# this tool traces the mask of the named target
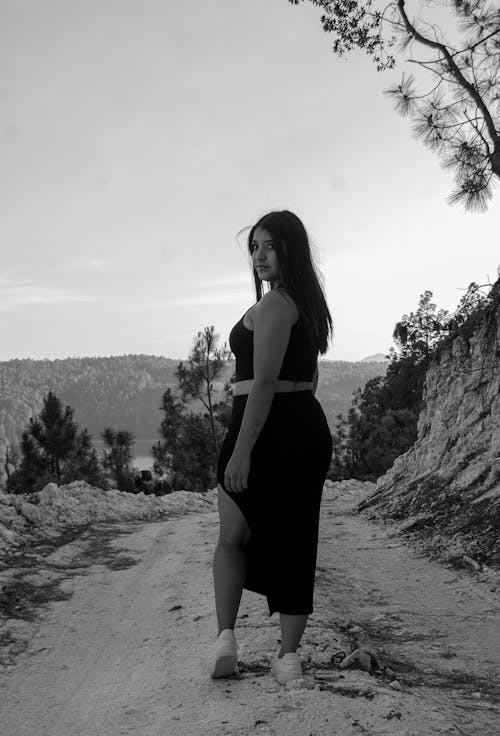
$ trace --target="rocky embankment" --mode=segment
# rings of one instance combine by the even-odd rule
[[[68,529],[84,528],[96,522],[129,521],[150,521],[188,512],[201,510],[216,503],[217,495],[216,488],[204,494],[193,492],[181,491],[163,496],[147,495],[143,493],[133,494],[112,490],[106,492],[81,481],[58,487],[55,483],[49,483],[38,493],[13,495],[0,493],[0,554],[32,542],[56,540]]]
[[[492,300],[486,309],[470,318],[457,335],[440,346],[426,376],[423,398],[425,405],[419,417],[417,441],[409,451],[397,458],[392,468],[378,480],[377,489],[358,506],[362,510],[368,510],[372,516],[399,521],[401,531],[419,539],[440,559],[457,566],[469,566],[477,571],[500,566],[500,281],[491,289]]]

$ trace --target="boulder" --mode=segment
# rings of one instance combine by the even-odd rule
[[[53,503],[59,499],[63,495],[62,490],[56,483],[50,481],[38,494],[41,503],[45,503],[48,504]]]
[[[23,500],[21,507],[21,514],[27,519],[34,524],[40,524],[42,520],[42,512],[39,506],[30,503]]]

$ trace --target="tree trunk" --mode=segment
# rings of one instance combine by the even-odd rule
[[[206,377],[205,377],[207,388],[207,394],[212,435],[215,451],[217,454],[219,450],[216,434],[211,397],[210,368],[210,353],[212,345],[212,334],[206,333],[207,350],[206,355]]]

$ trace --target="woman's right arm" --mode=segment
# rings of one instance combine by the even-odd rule
[[[274,396],[276,384],[291,333],[292,315],[289,304],[277,293],[270,291],[263,296],[254,315],[253,356],[253,384],[248,396],[239,432],[234,448],[235,452],[250,453],[267,418]]]
[[[232,454],[226,466],[224,477],[224,484],[227,492],[240,492],[247,487],[251,452],[269,413],[275,392],[276,384],[283,361],[291,331],[292,314],[289,305],[273,290],[264,295],[254,316],[254,326],[253,385],[248,395],[241,424]]]

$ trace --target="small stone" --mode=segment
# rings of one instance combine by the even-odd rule
[[[401,690],[403,689],[401,683],[396,679],[388,683],[390,688],[397,690]]]
[[[476,691],[471,694],[471,697],[475,699],[481,699],[482,696],[480,692]]]

